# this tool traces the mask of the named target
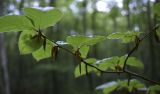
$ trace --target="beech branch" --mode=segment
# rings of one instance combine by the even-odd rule
[[[128,58],[138,49],[139,45],[143,40],[149,36],[160,27],[158,26],[155,27],[151,30],[153,31],[151,31],[144,36],[144,37],[140,39],[138,37],[138,40],[135,44],[135,45],[128,53],[126,58],[124,62],[123,70],[121,71],[106,71],[102,70],[96,66],[93,65],[88,63],[80,56],[77,58],[81,61],[79,62],[83,62],[85,65],[87,69],[87,65],[88,66],[89,66],[96,69],[102,73],[117,73],[115,74],[125,73],[131,76],[137,77],[149,82],[160,85],[160,82],[155,81],[145,77],[139,74],[133,72],[126,69]],[[55,42],[56,41],[51,40],[43,34],[40,32],[36,30],[36,31],[40,33],[40,34],[44,39],[48,39],[49,40],[53,43],[57,45],[58,47],[64,50],[74,56],[75,56],[75,53],[68,49],[62,46]],[[87,70],[86,68],[86,74],[88,74]]]

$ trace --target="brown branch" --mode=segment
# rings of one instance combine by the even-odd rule
[[[129,74],[129,75],[137,77],[147,81],[150,82],[160,85],[160,83],[153,80],[147,78],[143,76],[136,73],[130,71],[124,68],[126,68],[127,61],[128,59],[138,47],[141,41],[151,34],[152,34],[152,32],[156,30],[159,26],[155,26],[157,27],[153,28],[153,31],[152,31],[147,34],[141,39],[140,40],[140,41],[136,43],[135,47],[133,48],[132,49],[128,54],[124,62],[123,70],[121,71],[106,71],[102,70],[95,66],[86,62],[82,57],[79,57],[80,61],[82,62],[87,66],[89,66],[96,69],[102,73],[114,73],[118,74],[123,73]],[[60,48],[73,55],[74,57],[75,55],[75,53],[74,53],[68,49],[62,46],[55,42],[56,41],[51,40],[40,32],[42,37],[47,39],[58,46]]]

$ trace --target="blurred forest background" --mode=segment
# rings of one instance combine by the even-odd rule
[[[35,7],[42,6],[40,7],[51,6],[56,7],[60,9],[64,14],[63,18],[59,23],[54,26],[47,29],[47,35],[52,39],[58,41],[66,41],[66,37],[69,35],[73,35],[78,34],[90,36],[91,35],[107,35],[114,32],[119,32],[134,31],[146,33],[152,29],[154,25],[154,21],[153,8],[154,4],[158,2],[158,0],[0,0],[0,15],[2,16],[8,14],[22,14],[23,7]],[[103,84],[103,83],[118,79],[122,79],[126,76],[121,76],[114,74],[105,74],[101,77],[97,77],[94,73],[87,76],[80,77],[78,78],[74,78],[74,69],[77,64],[71,55],[65,52],[60,50],[57,61],[53,63],[51,58],[43,60],[38,62],[30,55],[20,55],[18,48],[18,43],[19,33],[1,33],[0,38],[0,94],[96,94],[95,90],[96,86]],[[145,66],[144,70],[138,70],[139,73],[144,75],[147,77],[160,82],[160,75],[159,71],[160,65],[160,52],[159,45],[155,42],[153,34],[149,38],[144,40],[137,51],[134,55],[142,61],[144,62]],[[94,57],[98,59],[102,59],[108,57],[115,56],[119,56],[123,55],[127,53],[131,47],[130,45],[121,44],[117,41],[107,40],[92,47],[89,53],[88,57]]]

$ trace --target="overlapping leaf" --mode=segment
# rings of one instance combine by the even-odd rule
[[[34,31],[30,30],[26,30],[22,32],[19,38],[18,47],[19,45],[19,50],[21,54],[27,54],[31,53],[35,51],[41,47],[43,43],[43,40],[37,36],[38,37],[33,37],[36,36],[37,33]]]
[[[9,15],[1,17],[0,18],[0,32],[5,32],[20,31],[32,29],[32,27],[33,27],[31,23],[25,16],[15,15]]]
[[[104,71],[110,69],[111,69],[115,70],[115,66],[116,66],[119,60],[119,57],[115,56],[115,57],[106,58],[98,61],[95,63],[99,66],[97,67]]]
[[[127,88],[129,92],[132,92],[134,89],[143,88],[146,86],[138,80],[134,79],[131,79],[129,85],[128,84],[128,80],[120,80],[118,81],[119,87],[119,89],[123,88]]]
[[[141,32],[137,32],[129,31],[127,32],[118,32],[110,34],[107,38],[110,39],[118,39],[122,41],[122,43],[128,43],[134,41],[136,38],[137,37],[141,34]]]
[[[100,60],[95,63],[99,66],[97,67],[100,68],[100,69],[105,71],[106,70],[111,70],[109,69],[116,71],[114,70],[118,71],[121,71],[124,65],[124,64],[126,57],[127,56],[120,56],[122,57],[114,56],[115,57],[111,57]],[[143,69],[144,67],[143,63],[141,61],[134,57],[129,57],[126,64],[129,66],[138,68]]]
[[[24,14],[29,20],[30,18],[30,20],[35,28],[38,29],[42,29],[46,28],[50,26],[52,26],[61,19],[62,15],[62,12],[60,10],[52,8],[53,7],[48,7],[42,8],[38,7],[40,8],[24,8]]]
[[[51,43],[53,42],[51,42],[48,40],[47,39],[46,45],[46,49],[44,50],[42,46],[37,50],[36,51],[32,53],[32,55],[37,61],[47,58],[51,57],[51,52],[52,46],[55,46]]]
[[[138,80],[134,79],[131,79],[130,84],[129,86],[128,84],[128,80],[124,80],[112,81],[104,84],[97,87],[96,89],[102,89],[104,94],[111,94],[116,88],[118,90],[126,88],[129,92],[131,92],[135,89],[138,89],[145,88],[145,85]]]

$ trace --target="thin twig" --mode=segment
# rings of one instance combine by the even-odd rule
[[[150,82],[160,85],[160,82],[155,81],[147,78],[143,76],[130,71],[126,70],[124,72],[133,76],[138,77],[147,81]]]
[[[95,66],[86,62],[82,57],[80,57],[80,61],[82,62],[87,66],[89,66],[96,69],[102,73],[116,73],[117,74],[124,73],[128,74],[132,76],[138,77],[149,82],[150,82],[160,85],[160,83],[153,80],[147,78],[143,76],[136,73],[130,71],[124,68],[126,68],[127,61],[128,59],[138,47],[141,41],[147,37],[160,26],[155,26],[157,27],[153,28],[153,31],[151,31],[148,33],[141,39],[140,40],[135,46],[135,48],[134,46],[128,54],[124,62],[123,70],[121,71],[106,71],[102,70]],[[55,42],[56,41],[51,40],[40,32],[42,37],[47,39],[58,46],[60,48],[73,55],[74,57],[75,55],[75,53],[64,47]]]

